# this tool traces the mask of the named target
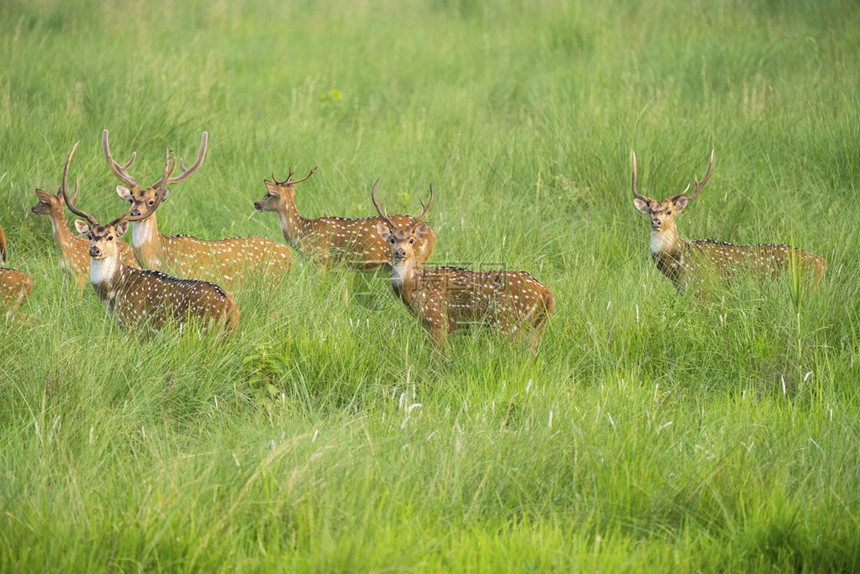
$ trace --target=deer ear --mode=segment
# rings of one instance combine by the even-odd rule
[[[133,198],[131,191],[126,187],[117,184],[116,189],[117,194],[125,201],[132,202]]]
[[[128,227],[128,221],[124,220],[115,226],[115,228],[117,237],[120,238],[126,234]]]
[[[76,219],[74,223],[77,230],[79,234],[86,237],[90,231],[89,225],[84,222],[84,221]]]
[[[413,235],[419,240],[423,240],[429,231],[429,225],[425,222],[421,222],[413,231]]]
[[[678,213],[682,211],[686,206],[688,201],[688,197],[681,197],[676,200],[675,200],[674,204],[676,213]]]
[[[638,198],[634,198],[634,204],[639,211],[647,215],[650,214],[650,205],[648,201]]]
[[[48,194],[44,192],[44,191],[40,189],[36,189],[35,192],[40,201],[45,202],[43,203],[48,203],[49,199],[48,198]]]
[[[392,233],[390,229],[386,223],[382,222],[376,222],[376,229],[379,236],[383,241],[387,241],[391,238]]]
[[[264,180],[264,183],[266,187],[268,192],[274,193],[278,193],[279,189],[279,187],[275,183],[268,180]]]

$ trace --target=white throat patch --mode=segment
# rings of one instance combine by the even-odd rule
[[[110,280],[118,270],[119,263],[120,263],[118,254],[117,256],[109,257],[100,260],[92,259],[91,257],[90,268],[90,275],[92,284],[97,285]]]
[[[652,228],[650,238],[650,250],[652,254],[656,254],[666,250],[671,249],[676,242],[677,237],[674,229],[657,231]]]
[[[154,226],[150,225],[154,216],[141,221],[133,222],[132,227],[132,239],[133,247],[137,248],[141,248],[150,240],[150,236],[152,235]]]
[[[393,285],[397,286],[401,286],[408,276],[410,270],[410,266],[406,264],[406,261],[402,261],[392,267],[392,281]]]

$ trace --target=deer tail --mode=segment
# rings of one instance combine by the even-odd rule
[[[554,296],[547,288],[543,296],[541,308],[534,326],[541,332],[546,325],[548,317],[552,312],[554,308]]]
[[[4,232],[2,227],[0,227],[0,262],[6,263],[7,259],[7,244]]]

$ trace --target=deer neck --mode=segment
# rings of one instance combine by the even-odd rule
[[[673,221],[672,224],[660,230],[651,229],[650,242],[650,251],[654,257],[665,255],[675,258],[679,257],[683,247],[686,242],[680,236]]]
[[[130,269],[122,261],[118,252],[112,256],[97,260],[92,258],[90,264],[90,276],[91,282],[98,296],[107,307],[111,309],[118,290],[121,286]]]
[[[161,266],[163,258],[162,237],[158,230],[156,215],[154,212],[151,216],[143,220],[132,223],[132,243],[135,254],[138,260],[143,263],[146,268],[157,268]]]
[[[79,239],[69,230],[64,210],[58,213],[53,211],[50,215],[50,219],[54,238],[57,245],[63,255],[65,260],[72,261],[71,253],[75,240]]]
[[[278,217],[282,233],[287,243],[296,244],[307,232],[309,225],[309,220],[305,219],[299,214],[293,201],[287,201],[285,207],[277,212]]]
[[[421,279],[424,269],[417,261],[414,256],[403,260],[392,266],[392,284],[394,291],[405,303],[410,304],[419,292],[420,277]]]

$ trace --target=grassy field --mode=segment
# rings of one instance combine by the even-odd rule
[[[275,2],[9,1],[0,4],[0,219],[10,243],[10,266],[30,272],[36,289],[21,311],[39,323],[0,325],[0,571],[604,571],[857,571],[860,567],[860,189],[860,11],[853,1],[480,2],[476,0]],[[131,334],[117,328],[89,286],[82,296],[64,286],[48,220],[29,213],[36,187],[56,191],[67,152],[81,139],[71,174],[82,179],[78,206],[105,220],[125,211],[99,147],[106,127],[117,159],[139,153],[132,173],[147,183],[160,177],[164,147],[192,159],[204,130],[211,134],[206,164],[159,208],[161,231],[210,238],[251,235],[282,239],[273,214],[251,214],[266,177],[321,167],[295,196],[303,215],[370,216],[370,188],[376,177],[390,212],[418,212],[432,182],[437,195],[428,218],[438,236],[433,263],[528,270],[554,291],[557,304],[537,356],[487,331],[452,337],[450,355],[440,358],[424,330],[391,294],[388,280],[318,269],[299,257],[289,280],[237,293],[242,316],[238,334],[225,344],[188,333]],[[790,243],[826,257],[829,271],[818,289],[795,291],[787,279],[761,286],[744,280],[706,301],[678,296],[649,260],[647,220],[632,206],[630,150],[637,152],[641,193],[663,199],[704,173],[712,146],[716,159],[710,182],[677,220],[683,236],[746,243]]]

